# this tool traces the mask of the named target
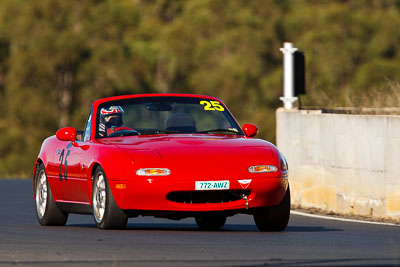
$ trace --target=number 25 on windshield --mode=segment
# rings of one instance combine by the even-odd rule
[[[224,107],[217,101],[200,101],[200,104],[203,105],[204,105],[204,110],[215,111],[224,111]]]

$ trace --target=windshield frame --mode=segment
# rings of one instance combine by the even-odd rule
[[[166,102],[166,99],[170,99],[173,103],[175,101],[179,102],[185,99],[191,100],[196,99],[196,101],[217,101],[223,108],[223,114],[227,120],[237,131],[237,136],[245,136],[245,134],[233,115],[222,101],[216,98],[207,96],[199,95],[181,95],[173,94],[169,95],[161,94],[160,95],[154,94],[149,95],[137,97],[134,96],[130,97],[124,96],[120,98],[116,97],[109,98],[109,102],[107,99],[102,99],[97,101],[96,110],[96,119],[92,121],[95,124],[93,128],[95,132],[94,135],[95,139],[111,138],[109,137],[99,136],[100,112],[101,108],[108,106],[114,106],[131,104],[151,101],[154,102]],[[203,130],[203,133],[199,132],[187,133],[185,134],[211,135],[234,135],[227,133],[212,132],[206,133]],[[165,133],[161,132],[153,134],[177,134],[181,135],[185,133]]]

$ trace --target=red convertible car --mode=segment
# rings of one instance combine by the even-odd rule
[[[290,193],[288,181],[288,166],[284,157],[272,143],[254,138],[258,131],[257,125],[246,124],[241,128],[227,108],[219,99],[207,96],[183,94],[144,94],[113,97],[98,100],[93,103],[82,132],[70,127],[63,128],[44,141],[34,167],[33,190],[38,221],[42,225],[65,225],[69,213],[92,214],[99,229],[116,229],[125,227],[129,217],[151,216],[175,219],[194,217],[199,228],[213,230],[223,227],[227,217],[240,213],[252,215],[259,231],[281,231],[287,227],[290,214]]]

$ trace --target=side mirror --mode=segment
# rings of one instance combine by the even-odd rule
[[[248,137],[253,137],[257,135],[258,133],[258,127],[256,125],[252,124],[244,124],[242,130],[243,128],[243,130]]]
[[[71,127],[60,128],[56,133],[56,136],[59,140],[64,141],[69,141],[73,142],[75,141],[77,136],[77,132],[75,128]]]

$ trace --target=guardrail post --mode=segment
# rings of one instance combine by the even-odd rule
[[[279,98],[284,102],[284,108],[289,109],[293,109],[293,103],[299,99],[295,97],[294,86],[294,53],[299,49],[293,47],[293,43],[285,42],[283,46],[280,50],[283,54],[284,58],[283,59],[283,86],[284,96]]]

